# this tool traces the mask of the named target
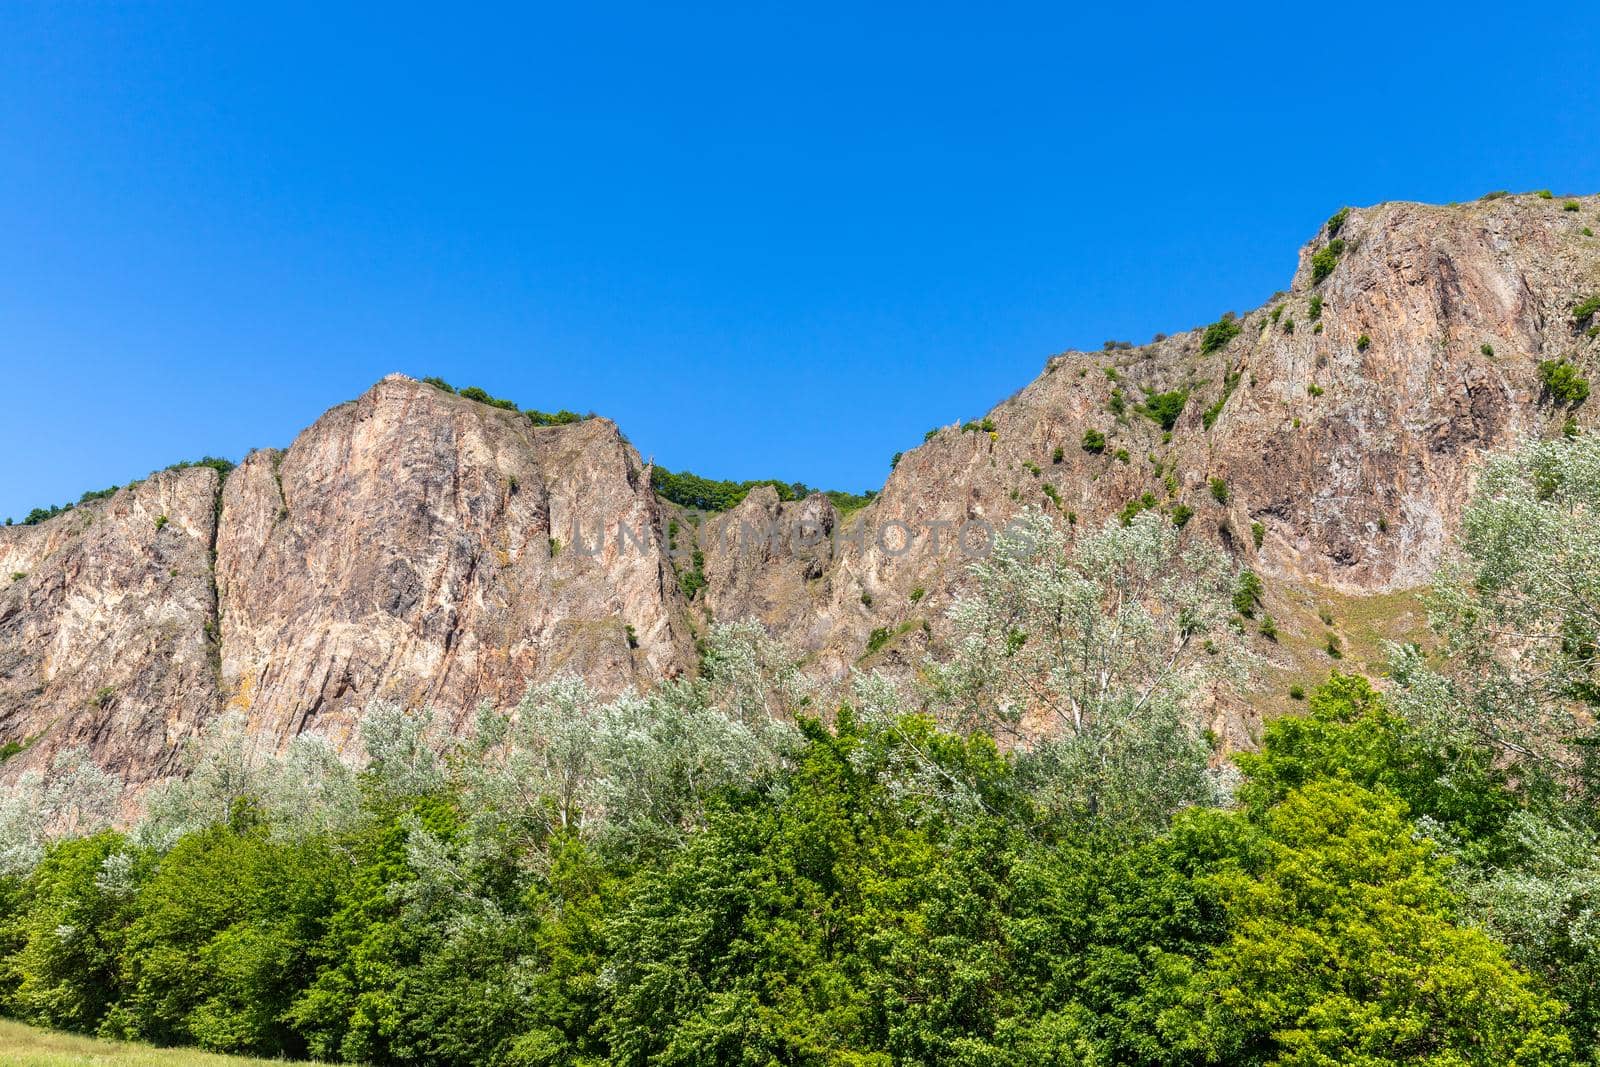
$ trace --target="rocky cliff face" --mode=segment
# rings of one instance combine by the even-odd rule
[[[1284,640],[1262,648],[1289,675],[1327,671],[1326,638],[1373,646],[1378,636],[1339,616],[1348,597],[1388,594],[1387,611],[1420,624],[1401,592],[1427,583],[1452,533],[1481,456],[1526,436],[1555,432],[1570,418],[1589,426],[1591,404],[1572,409],[1544,394],[1538,364],[1563,359],[1592,373],[1600,344],[1572,307],[1600,289],[1600,240],[1583,233],[1600,215],[1600,198],[1583,198],[1572,212],[1560,201],[1528,196],[1441,207],[1396,203],[1348,213],[1333,235],[1326,227],[1302,252],[1290,291],[1233,321],[1239,332],[1224,344],[1206,345],[1204,327],[1134,348],[1053,356],[1039,378],[976,423],[944,429],[902,458],[877,500],[854,519],[883,534],[847,546],[830,571],[826,616],[834,628],[818,643],[811,617],[767,617],[836,672],[857,660],[874,628],[887,630],[892,642],[872,659],[914,659],[938,645],[943,614],[965,571],[955,534],[970,523],[975,536],[1031,505],[1081,523],[1100,524],[1136,501],[1191,516],[1186,531],[1220,541],[1269,582],[1268,609],[1290,625]],[[1137,410],[1151,395],[1183,390],[1189,397],[1169,431]],[[917,533],[906,548],[892,520],[906,521]],[[1089,430],[1105,436],[1101,452],[1083,448]],[[1313,260],[1320,252],[1332,271],[1317,281]]]
[[[174,740],[186,736],[217,711],[215,601],[210,552],[216,531],[218,475],[207,467],[159,474],[108,499],[87,504],[36,527],[5,527],[0,533],[0,741],[29,745],[3,765],[8,779],[28,768],[44,768],[59,747],[83,744],[105,766],[126,769],[140,779],[159,777],[174,769]]]
[[[1218,540],[1264,577],[1282,638],[1261,648],[1283,678],[1325,672],[1327,638],[1357,652],[1384,635],[1362,623],[1376,597],[1393,627],[1420,622],[1406,595],[1433,572],[1483,453],[1590,417],[1545,395],[1537,367],[1550,359],[1593,370],[1599,344],[1571,309],[1600,288],[1600,197],[1578,202],[1511,197],[1448,207],[1396,203],[1352,212],[1303,248],[1290,291],[1206,334],[1202,328],[1129,349],[1053,356],[1038,379],[968,427],[948,427],[902,458],[875,503],[843,516],[823,497],[788,503],[761,489],[723,516],[694,516],[655,498],[637,451],[603,418],[555,428],[395,375],[323,416],[286,450],[253,453],[224,483],[209,469],[168,472],[37,526],[0,529],[0,740],[27,745],[0,773],[9,778],[76,743],[136,784],[171,773],[178,744],[208,718],[231,706],[278,743],[308,728],[340,736],[370,696],[437,704],[464,716],[479,700],[511,701],[528,681],[572,670],[608,692],[695,669],[694,638],[711,619],[756,618],[806,652],[817,674],[839,678],[853,666],[909,664],[941,646],[944,612],[961,589],[969,547],[1028,505],[1095,525],[1135,504],[1187,518],[1187,535]],[[1151,416],[1167,393],[1188,394],[1167,429]],[[1252,723],[1236,714],[1222,724],[1243,744]],[[1104,449],[1084,449],[1086,432],[1104,434]]]
[[[597,541],[595,530],[657,531],[661,522],[646,470],[612,424],[600,418],[569,427],[534,427],[523,416],[448,395],[426,385],[393,376],[356,401],[329,411],[285,452],[256,452],[229,477],[223,495],[216,564],[221,636],[220,682],[225,700],[281,741],[374,695],[468,712],[480,701],[514,702],[529,679],[575,670],[606,690],[646,685],[692,661],[690,634],[659,539]]]

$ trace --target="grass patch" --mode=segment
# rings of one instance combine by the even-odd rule
[[[164,1067],[265,1067],[270,1064],[281,1064],[285,1061],[238,1057],[207,1053],[191,1049],[160,1049],[140,1044],[102,1040],[33,1028],[6,1020],[0,1020],[0,1062],[15,1067]]]

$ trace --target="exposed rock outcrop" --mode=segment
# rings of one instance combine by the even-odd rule
[[[1080,524],[1100,524],[1137,501],[1187,519],[1186,535],[1216,539],[1265,577],[1285,638],[1263,651],[1286,672],[1327,669],[1319,650],[1338,598],[1403,595],[1428,580],[1454,529],[1483,454],[1590,416],[1542,396],[1539,362],[1562,359],[1593,370],[1600,344],[1571,308],[1600,289],[1599,198],[1584,198],[1575,212],[1534,196],[1441,207],[1392,203],[1350,213],[1303,248],[1290,291],[1206,335],[1202,328],[1125,349],[1053,356],[1038,379],[971,425],[947,427],[904,456],[871,506],[844,516],[823,496],[788,503],[760,488],[724,516],[694,517],[650,492],[648,466],[607,419],[551,426],[396,375],[324,415],[286,450],[254,452],[223,482],[206,467],[167,472],[34,526],[0,528],[0,740],[27,746],[0,769],[7,779],[76,743],[137,785],[171,773],[182,740],[225,707],[243,709],[257,730],[280,743],[309,728],[344,737],[353,711],[373,695],[436,704],[464,717],[479,700],[512,701],[528,681],[572,670],[609,693],[696,669],[695,638],[710,620],[757,619],[807,652],[811,670],[838,679],[854,665],[910,664],[941,645],[945,613],[966,578],[964,551],[1030,504]],[[1139,411],[1151,395],[1188,392],[1169,429]],[[1088,430],[1105,435],[1104,449],[1084,448]],[[1387,614],[1411,619],[1399,598]]]
[[[8,779],[29,768],[45,768],[59,747],[84,745],[100,763],[142,780],[164,776],[174,770],[175,742],[203,724],[217,710],[215,597],[210,556],[216,529],[218,474],[207,467],[160,473],[107,499],[86,504],[35,527],[6,527],[0,534],[0,739],[29,746],[3,765]]]

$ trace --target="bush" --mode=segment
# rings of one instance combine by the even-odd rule
[[[1485,343],[1480,346],[1480,353],[1486,357],[1493,358],[1495,354],[1495,351],[1492,345],[1488,343]]]
[[[554,426],[578,423],[594,417],[593,413],[586,415],[581,415],[565,409],[552,413],[529,409],[523,413],[535,426]]]
[[[1219,320],[1206,327],[1201,339],[1200,352],[1202,356],[1221,349],[1231,342],[1243,329],[1232,312],[1228,312]]]
[[[739,482],[706,479],[687,471],[673,472],[658,466],[652,469],[651,486],[658,496],[687,508],[706,511],[725,511],[737,506],[754,488],[771,485],[781,501],[789,502],[804,499],[817,491],[801,482],[787,483],[772,478]],[[858,494],[832,490],[822,491],[840,512],[857,510],[876,498],[876,492],[871,490]]]
[[[20,524],[25,526],[38,524],[71,509],[72,505],[55,505],[48,508],[36,508],[31,510],[23,519]]]
[[[1345,249],[1345,244],[1342,239],[1334,238],[1312,256],[1312,285],[1319,284],[1333,273]]]
[[[879,651],[888,643],[892,635],[888,628],[880,627],[872,629],[866,644],[866,653],[870,655]]]
[[[1326,221],[1325,228],[1330,239],[1337,237],[1348,218],[1351,210],[1347,207],[1343,207]]]
[[[1292,700],[1303,701],[1305,698],[1305,691],[1302,685],[1295,684],[1289,687],[1288,694]]]
[[[1319,320],[1322,313],[1324,301],[1321,294],[1313,294],[1308,303],[1308,320],[1314,322]]]
[[[1536,194],[1539,198],[1548,200],[1554,198],[1553,192],[1549,189],[1537,190]]]
[[[1232,599],[1232,605],[1235,611],[1247,618],[1253,617],[1256,609],[1260,604],[1264,593],[1264,586],[1258,575],[1250,569],[1244,569],[1239,573]]]
[[[1216,422],[1232,393],[1236,389],[1241,375],[1238,370],[1230,370],[1225,374],[1223,388],[1217,400],[1202,413],[1202,422],[1205,429],[1210,430]]]
[[[504,410],[517,411],[518,407],[516,403],[506,399],[495,397],[480,387],[470,386],[457,390],[458,396]]]
[[[1324,395],[1324,389],[1315,383],[1309,383],[1306,388],[1308,395],[1314,398]]]
[[[1124,394],[1120,388],[1112,388],[1106,408],[1119,419],[1126,414],[1126,403]]]
[[[1138,407],[1139,412],[1158,424],[1166,431],[1172,430],[1183,410],[1189,396],[1189,390],[1184,388],[1159,393],[1147,392],[1145,402]]]
[[[1274,621],[1270,614],[1264,614],[1259,627],[1259,633],[1266,639],[1275,643],[1278,637],[1278,632]]]
[[[1064,460],[1064,448],[1059,445],[1054,448],[1052,455],[1052,464],[1061,464]],[[1103,440],[1102,445],[1103,448]]]
[[[1187,524],[1195,513],[1193,508],[1183,503],[1179,503],[1172,506],[1169,514],[1175,526],[1181,528]]]
[[[892,456],[890,463],[891,472],[896,469],[904,453],[896,451]]]
[[[1259,550],[1264,542],[1265,526],[1259,520],[1251,523],[1251,534],[1254,547]]]
[[[1364,333],[1357,338],[1356,347],[1358,351],[1363,352],[1367,350],[1371,344],[1371,337]]]
[[[1563,205],[1563,210],[1569,212],[1579,212],[1581,205],[1577,200],[1567,200]]]
[[[1095,429],[1085,430],[1081,443],[1081,447],[1083,451],[1094,454],[1100,454],[1104,452],[1107,444],[1106,437],[1102,432]]]
[[[1123,526],[1130,525],[1138,515],[1147,510],[1152,510],[1160,506],[1154,492],[1147,491],[1139,497],[1129,501],[1119,513],[1119,518]]]
[[[1572,364],[1564,360],[1543,360],[1539,366],[1539,378],[1547,394],[1558,403],[1575,405],[1583,402],[1589,394],[1589,382]]]
[[[220,477],[225,478],[235,469],[236,465],[231,461],[223,458],[207,455],[198,460],[192,461],[182,461],[169,466],[164,470],[175,471],[203,467],[210,468],[216,471]],[[100,495],[111,495],[108,491]],[[110,492],[116,491],[114,486]]]
[[[703,571],[704,563],[704,553],[699,549],[694,549],[691,556],[692,565],[690,569],[679,575],[679,586],[681,591],[686,599],[693,600],[698,593],[705,588],[708,583]]]
[[[1592,317],[1600,310],[1600,293],[1589,297],[1575,305],[1573,309],[1573,320],[1580,324]]]
[[[1212,477],[1209,482],[1209,489],[1213,498],[1220,504],[1226,504],[1229,499],[1229,489],[1226,480],[1221,477]]]

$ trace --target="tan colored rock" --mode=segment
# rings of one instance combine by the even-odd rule
[[[84,745],[98,762],[138,784],[171,772],[175,750],[217,708],[215,609],[210,563],[218,475],[207,467],[159,473],[106,499],[88,503],[37,526],[0,528],[0,740],[28,746],[3,764],[7,779],[33,768],[45,768],[61,748]]]
[[[513,702],[530,680],[572,670],[607,692],[653,683],[690,660],[690,639],[660,542],[660,513],[637,455],[607,419],[540,429],[518,414],[445,394],[430,386],[392,375],[359,399],[326,413],[285,452],[255,452],[226,482],[217,557],[224,699],[281,742],[310,727],[340,732],[353,711],[373,695],[446,707],[463,716],[480,701]],[[645,549],[619,544],[618,525],[653,536]]]

